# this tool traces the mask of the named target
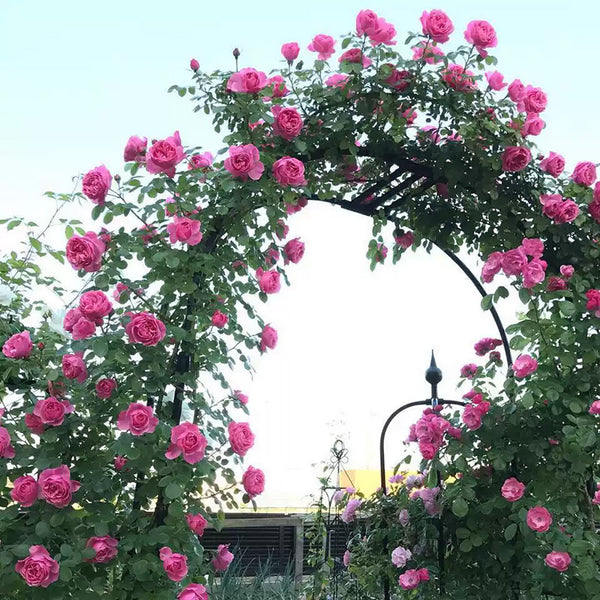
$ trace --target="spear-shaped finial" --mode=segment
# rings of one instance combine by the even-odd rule
[[[437,399],[437,386],[441,381],[443,377],[442,372],[437,366],[434,355],[434,351],[432,349],[430,366],[426,369],[425,376],[426,380],[431,386],[431,395],[432,399]]]
[[[240,51],[236,46],[233,51],[232,53],[234,57],[235,61],[236,68],[236,72],[239,70],[238,65],[238,59],[240,55]]]

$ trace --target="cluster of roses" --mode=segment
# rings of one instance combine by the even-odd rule
[[[420,585],[423,582],[429,581],[429,571],[425,568],[418,569],[407,569],[399,578],[398,583],[403,589],[408,590],[414,589]],[[397,546],[392,552],[391,557],[391,562],[398,568],[404,568],[408,562],[413,558],[413,556],[410,550],[401,546]]]
[[[422,416],[416,423],[411,425],[407,442],[417,442],[419,445],[419,450],[423,458],[427,460],[433,459],[443,445],[444,441],[444,433],[459,440],[461,434],[460,429],[454,427],[444,418],[438,414],[442,407],[438,406],[425,409]]]
[[[95,334],[96,327],[102,325],[104,317],[108,316],[112,310],[112,304],[106,295],[101,291],[88,291],[81,295],[79,306],[69,310],[65,316],[63,325],[64,329],[72,334],[74,340],[80,340],[88,338]]]
[[[413,500],[421,499],[426,512],[431,516],[441,513],[441,507],[437,500],[438,496],[440,493],[440,488],[436,486],[431,488],[425,486],[419,488],[413,489],[409,494],[410,499]]]
[[[468,400],[472,403],[466,405],[462,414],[462,420],[469,430],[474,430],[479,429],[482,424],[482,417],[490,411],[490,402],[485,400],[484,399],[483,394],[479,393],[472,389],[463,396],[463,398]]]

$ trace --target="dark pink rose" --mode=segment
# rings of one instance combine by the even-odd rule
[[[475,374],[477,370],[477,365],[473,364],[472,362],[461,367],[460,373],[461,377],[466,377],[464,378],[472,379]]]
[[[234,396],[241,404],[246,405],[248,402],[248,396],[240,391],[241,390],[234,390]]]
[[[253,466],[249,466],[243,475],[242,480],[243,485],[246,492],[250,498],[254,498],[255,496],[259,495],[264,491],[265,481],[264,474],[262,470],[254,468]]]
[[[521,146],[512,146],[504,149],[502,157],[502,170],[508,172],[515,172],[522,171],[528,165],[532,158],[530,150],[528,148]]]
[[[290,43],[284,43],[281,47],[281,52],[283,56],[287,61],[291,63],[298,57],[299,53],[299,46],[295,41]]]
[[[56,468],[43,470],[39,476],[38,481],[38,498],[43,499],[48,503],[59,508],[63,508],[69,505],[72,500],[72,493],[78,490],[80,486],[79,482],[71,480],[70,474],[70,470],[67,466],[63,465]]]
[[[125,466],[127,462],[128,462],[126,457],[121,456],[116,456],[113,462],[114,466],[117,471],[121,471]]]
[[[596,415],[600,414],[600,399],[592,402],[588,412],[592,415]]]
[[[562,552],[554,551],[547,554],[544,561],[547,566],[557,571],[561,572],[565,572],[569,567],[571,563],[571,558],[568,552]]]
[[[88,319],[82,316],[75,324],[72,329],[73,340],[81,340],[86,339],[94,335],[96,330],[96,326],[95,322]]]
[[[595,182],[597,177],[595,164],[590,162],[579,162],[576,166],[572,174],[572,179],[578,184],[584,186],[591,186]]]
[[[588,206],[588,210],[590,214],[595,221],[600,224],[600,200],[598,200],[594,199]]]
[[[68,240],[66,248],[66,256],[68,261],[74,269],[80,270],[82,269],[88,272],[94,272],[100,270],[101,264],[102,256],[106,249],[105,243],[93,232],[88,232],[83,236],[74,235]]]
[[[212,325],[218,328],[222,328],[225,327],[229,319],[227,315],[222,312],[216,309],[211,318]]]
[[[278,336],[277,331],[273,328],[268,325],[263,328],[261,335],[260,349],[264,352],[267,348],[274,349],[276,346],[278,340]]]
[[[540,134],[543,130],[545,126],[544,120],[534,114],[527,115],[527,117],[521,129],[521,133],[524,137],[531,136],[535,136]]]
[[[521,354],[516,359],[513,364],[513,371],[516,378],[521,379],[530,375],[536,371],[538,367],[538,363],[536,359],[527,354]]]
[[[63,328],[68,332],[72,332],[75,325],[83,316],[81,312],[78,308],[73,308],[68,311],[65,316],[63,323]]]
[[[395,68],[392,64],[387,64],[388,67],[392,68],[391,74],[386,78],[385,82],[392,87],[400,91],[404,91],[410,85],[411,77],[411,73],[406,70],[399,70]]]
[[[395,45],[397,42],[393,39],[396,34],[396,30],[394,26],[383,18],[379,17],[377,20],[376,25],[371,31],[369,35],[369,39],[372,45],[376,46],[380,44]]]
[[[318,53],[318,60],[326,60],[334,54],[335,40],[329,35],[320,34],[315,36],[309,45],[307,50]]]
[[[525,95],[525,87],[519,79],[515,79],[508,87],[508,93],[510,98],[513,102],[518,103],[522,101]]]
[[[528,526],[534,531],[539,532],[544,532],[548,531],[552,522],[552,517],[549,511],[545,507],[537,506],[530,509],[527,513],[526,521]]]
[[[152,315],[146,312],[139,313],[128,313],[130,319],[125,328],[127,334],[131,343],[140,343],[146,346],[155,346],[166,337],[166,329],[164,323]]]
[[[173,581],[180,581],[184,579],[188,573],[187,558],[185,555],[177,553],[173,553],[169,547],[162,547],[159,552],[159,556],[163,563],[164,570],[168,578]]]
[[[222,572],[226,571],[235,556],[228,550],[229,544],[225,545],[219,545],[217,549],[217,553],[211,562],[216,572]]]
[[[325,81],[326,86],[330,87],[334,87],[343,88],[345,87],[349,79],[349,75],[346,74],[336,73],[327,78]]]
[[[267,294],[271,294],[279,292],[281,288],[280,275],[278,271],[272,270],[265,271],[259,268],[256,273],[260,290]]]
[[[116,557],[118,552],[117,547],[119,541],[107,535],[100,537],[90,537],[86,543],[86,548],[93,548],[96,553],[93,559],[86,559],[87,562],[100,563],[106,563]]]
[[[230,172],[233,176],[241,179],[245,181],[249,178],[253,180],[259,180],[264,170],[264,166],[260,159],[259,150],[252,144],[238,146],[231,146],[229,149],[229,156],[224,162],[225,169]]]
[[[340,63],[344,62],[356,64],[361,64],[363,68],[366,68],[372,64],[372,61],[358,48],[354,48],[348,50],[341,55],[338,60]]]
[[[412,48],[413,52],[413,60],[419,60],[423,59],[427,64],[436,64],[441,62],[445,54],[435,43],[429,43],[422,41]]]
[[[540,197],[540,201],[543,207],[542,211],[544,215],[551,219],[557,219],[561,213],[563,201],[562,197],[558,194],[541,194]]]
[[[200,461],[204,458],[207,442],[206,438],[199,430],[195,424],[188,422],[184,422],[172,428],[169,448],[164,455],[169,459],[174,459],[181,455],[186,462],[190,464],[194,464]]]
[[[175,174],[175,167],[186,157],[181,142],[179,132],[175,131],[173,135],[163,140],[156,141],[148,150],[146,156],[146,167],[149,173],[155,174],[164,173],[173,178]]]
[[[28,429],[33,433],[37,435],[41,435],[45,429],[44,425],[40,418],[32,413],[25,413],[25,424]]]
[[[567,290],[567,283],[562,277],[552,276],[548,278],[546,289],[551,292],[558,291]]]
[[[528,85],[525,89],[524,95],[522,99],[526,112],[538,114],[545,110],[547,103],[547,96],[540,88],[536,88]]]
[[[410,590],[414,589],[418,587],[422,581],[418,571],[413,569],[406,570],[402,575],[399,576],[398,584],[405,590]]]
[[[190,69],[197,72],[200,67],[199,62],[194,58],[193,57],[190,61]]]
[[[128,431],[135,436],[139,436],[148,433],[153,433],[158,425],[159,420],[153,413],[152,407],[138,403],[131,403],[127,410],[120,412],[117,423],[117,427],[122,431]]]
[[[82,184],[83,193],[95,204],[99,205],[103,205],[107,194],[110,189],[112,177],[106,166],[102,165],[91,170],[83,177]]]
[[[186,521],[190,529],[198,536],[202,536],[206,527],[208,523],[206,519],[200,514],[196,514],[188,513],[186,516]]]
[[[502,341],[500,339],[490,338],[483,338],[475,344],[474,349],[477,356],[485,356],[489,352],[497,347],[502,345]]]
[[[507,85],[504,81],[503,76],[500,72],[496,71],[491,72],[486,72],[485,76],[488,82],[490,89],[497,91],[502,90]]]
[[[265,73],[252,68],[244,68],[230,76],[226,87],[227,91],[242,93],[257,93],[267,85],[267,77]]]
[[[188,170],[197,169],[208,169],[213,164],[214,158],[211,152],[208,151],[201,154],[195,154],[189,157]]]
[[[411,247],[414,243],[414,236],[412,232],[404,232],[404,230],[400,230],[394,234],[395,243],[399,246],[405,250]]]
[[[209,600],[208,594],[204,585],[200,584],[192,583],[182,590],[177,597],[177,600]]]
[[[23,578],[28,586],[33,587],[41,587],[46,588],[52,583],[58,580],[59,574],[59,563],[52,558],[44,546],[35,545],[29,547],[29,556],[22,560],[17,561],[15,568],[16,572]]]
[[[102,318],[109,315],[112,310],[112,304],[104,292],[100,291],[88,291],[81,296],[79,304],[79,310],[84,317],[90,320],[94,321],[98,324],[102,323]]]
[[[502,266],[503,259],[504,253],[500,252],[494,252],[490,254],[483,267],[481,276],[483,281],[486,283],[490,283],[494,278],[497,273],[501,270]]]
[[[556,223],[560,224],[563,223],[568,223],[574,221],[578,215],[580,211],[578,205],[572,200],[566,200],[562,202],[559,215],[556,219]]]
[[[525,265],[522,272],[523,276],[523,285],[526,289],[530,289],[544,280],[547,263],[537,258],[533,258],[529,263]]]
[[[272,108],[275,119],[273,126],[273,132],[287,140],[292,140],[300,134],[303,126],[303,121],[301,116],[297,109],[291,107],[283,108],[279,105],[277,105]]]
[[[0,427],[0,458],[15,458],[15,452],[14,448],[11,444],[11,438],[9,433],[7,429],[3,427]]]
[[[74,408],[67,400],[59,400],[53,396],[39,401],[38,401],[34,408],[33,414],[39,418],[42,423],[46,425],[57,426],[61,425],[64,421],[65,414],[69,414],[73,412]]]
[[[281,75],[276,75],[268,78],[266,87],[269,88],[270,97],[280,98],[285,96],[290,93],[285,84],[285,81]]]
[[[294,238],[286,243],[284,247],[284,252],[286,259],[286,265],[288,261],[297,264],[302,258],[304,254],[305,248],[305,244],[301,242],[299,238]]]
[[[31,340],[29,331],[28,330],[15,334],[6,340],[2,348],[2,352],[7,358],[16,359],[23,359],[29,357],[33,349],[33,344]]]
[[[250,448],[254,445],[255,437],[250,428],[248,423],[242,423],[230,422],[228,426],[229,442],[234,453],[238,454],[240,456],[244,456]]]
[[[356,29],[359,36],[365,35],[369,36],[376,30],[377,26],[378,16],[371,10],[361,10],[358,14],[356,18]]]
[[[299,186],[306,185],[307,182],[304,177],[304,165],[300,160],[288,156],[284,156],[273,163],[273,176],[279,184],[287,186]]]
[[[522,498],[525,489],[525,485],[517,480],[516,478],[513,477],[506,479],[501,489],[501,493],[503,497],[510,502],[515,502]]]
[[[435,9],[429,12],[424,11],[420,18],[423,34],[430,37],[434,41],[440,43],[444,43],[448,41],[451,33],[455,30],[452,22],[444,11]]]
[[[68,379],[76,379],[79,383],[83,383],[88,376],[88,372],[85,364],[83,360],[83,352],[77,352],[73,354],[67,354],[62,357],[62,374]]]
[[[15,480],[10,494],[12,499],[24,507],[30,507],[37,500],[38,492],[37,482],[34,477],[28,475],[19,477]]]
[[[487,55],[485,48],[495,47],[497,44],[497,38],[495,30],[489,22],[481,20],[477,20],[469,22],[464,33],[465,38],[468,42],[473,44],[481,56],[486,57]]]
[[[473,79],[474,74],[471,70],[466,70],[463,66],[456,64],[450,64],[442,73],[442,79],[452,88],[458,91],[471,91],[476,89],[476,85]]]
[[[600,290],[596,289],[591,289],[586,292],[587,303],[586,304],[586,309],[594,312],[596,317],[600,317]]]
[[[101,399],[109,399],[117,387],[117,383],[115,379],[111,378],[103,378],[98,381],[95,386],[96,396]]]
[[[510,276],[515,276],[521,274],[528,261],[524,248],[520,247],[505,252],[502,257],[502,269],[505,275]]]
[[[201,222],[197,220],[184,217],[175,216],[172,222],[167,225],[167,230],[172,244],[179,242],[186,243],[191,246],[197,245],[202,239],[202,234],[200,230],[201,226]]]
[[[558,177],[563,171],[565,167],[565,161],[563,157],[551,151],[548,156],[542,160],[540,164],[540,168],[547,173],[554,177]]]

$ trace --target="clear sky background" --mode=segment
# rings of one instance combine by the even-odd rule
[[[179,128],[184,145],[202,145],[213,153],[221,147],[207,120],[192,112],[191,102],[165,91],[170,85],[190,82],[189,59],[195,56],[204,70],[233,69],[232,48],[241,49],[240,65],[268,71],[281,65],[279,49],[283,42],[298,41],[305,62],[315,57],[305,49],[314,34],[327,33],[336,37],[351,30],[358,10],[370,8],[396,25],[400,49],[408,31],[418,31],[421,11],[439,7],[447,12],[456,26],[448,48],[462,43],[465,26],[472,18],[490,20],[498,33],[497,67],[510,82],[515,76],[546,91],[550,105],[543,115],[548,127],[537,140],[543,151],[560,151],[567,159],[569,169],[580,160],[598,161],[597,142],[599,138],[597,48],[600,3],[589,1],[532,0],[407,2],[383,0],[369,2],[308,0],[302,2],[173,0],[162,2],[0,0],[0,141],[0,216],[19,214],[45,222],[55,205],[41,194],[47,190],[70,192],[73,176],[105,163],[113,174],[122,172],[122,149],[131,134],[161,139]],[[265,470],[268,483],[262,506],[299,507],[316,488],[316,468],[337,436],[342,436],[350,451],[348,468],[377,468],[378,435],[386,416],[402,402],[427,397],[423,374],[433,347],[445,375],[440,392],[447,397],[459,397],[456,387],[460,365],[474,360],[473,345],[480,337],[497,335],[490,314],[480,312],[478,292],[443,254],[408,253],[398,266],[387,265],[371,274],[365,255],[371,227],[369,220],[325,205],[312,205],[290,219],[291,237],[301,236],[307,247],[304,261],[289,270],[292,285],[270,301],[262,313],[280,331],[278,349],[255,361],[257,376],[251,382],[242,374],[232,374],[232,384],[250,394],[251,421],[258,443],[248,454],[248,462]],[[407,426],[418,417],[414,412],[389,431],[389,463],[401,457]],[[500,310],[507,324],[514,320],[515,305],[507,302]],[[74,211],[89,222],[89,205]],[[63,233],[52,232],[57,244],[65,244]],[[13,241],[0,239],[2,251]]]

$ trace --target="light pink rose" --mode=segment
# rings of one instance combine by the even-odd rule
[[[173,135],[163,140],[156,141],[148,150],[146,156],[146,167],[149,173],[155,174],[164,173],[170,177],[174,177],[176,165],[180,163],[185,157],[185,153],[182,146],[179,132],[175,131]]]
[[[521,379],[530,375],[536,371],[538,367],[538,363],[536,359],[527,354],[522,354],[513,362],[513,368],[514,374],[516,378]]]
[[[216,572],[223,572],[227,570],[234,557],[234,556],[228,549],[230,544],[222,545],[222,544],[218,546],[216,555],[211,562]]]
[[[539,258],[542,256],[544,249],[544,244],[541,239],[537,238],[523,238],[521,245],[522,248],[525,253],[533,258]]]
[[[25,418],[25,424],[28,429],[33,433],[37,435],[41,435],[45,429],[44,425],[39,417],[38,417],[32,413],[26,413]]]
[[[276,330],[267,324],[263,329],[261,336],[260,349],[264,352],[267,348],[271,349],[275,349],[278,339],[278,335]]]
[[[38,498],[38,491],[37,482],[34,477],[27,475],[19,477],[15,480],[10,494],[12,499],[24,507],[31,507]]]
[[[399,513],[399,517],[398,517],[400,524],[404,527],[408,526],[410,522],[410,518],[409,513],[407,509],[402,509]]]
[[[40,418],[41,422],[46,425],[57,426],[61,425],[64,421],[65,414],[69,414],[73,412],[74,408],[67,400],[59,400],[54,397],[50,397],[38,401],[34,408],[33,414]]]
[[[356,27],[357,35],[361,36],[365,35],[369,36],[377,27],[378,16],[371,10],[366,9],[359,12],[356,18]]]
[[[77,352],[73,354],[67,354],[62,357],[62,374],[68,379],[76,379],[79,383],[83,383],[88,376],[88,372],[85,364],[83,360],[83,352]]]
[[[72,480],[70,476],[70,470],[66,465],[62,465],[56,468],[43,470],[39,476],[38,481],[38,498],[43,499],[48,503],[59,508],[67,507],[72,502],[72,493],[76,491],[80,488],[79,482]]]
[[[198,70],[200,66],[198,61],[194,58],[193,57],[190,61],[190,66],[191,70],[196,71]]]
[[[33,349],[33,344],[31,340],[29,331],[26,330],[20,333],[15,334],[6,340],[2,347],[2,352],[7,358],[16,359],[25,359],[29,357]]]
[[[52,583],[58,580],[60,567],[58,562],[52,558],[44,546],[38,545],[34,545],[29,547],[29,556],[22,560],[17,561],[15,568],[16,572],[23,578],[28,586],[33,587],[41,587],[46,588]]]
[[[240,391],[241,390],[234,390],[234,395],[237,400],[242,404],[245,405],[248,403],[248,396]]]
[[[226,87],[227,91],[242,93],[257,93],[267,85],[267,77],[265,73],[252,68],[244,68],[229,77]]]
[[[248,423],[242,422],[239,423],[235,422],[230,422],[228,425],[229,442],[234,453],[238,454],[240,456],[244,456],[250,448],[254,445],[255,437],[250,428]]]
[[[393,39],[396,34],[396,30],[394,26],[383,18],[379,17],[375,27],[369,34],[369,39],[372,45],[376,46],[380,44],[395,45],[397,42]]]
[[[335,50],[335,41],[332,36],[321,34],[317,34],[309,45],[307,50],[318,53],[318,60],[326,60],[332,56]]]
[[[306,185],[307,182],[304,177],[304,165],[300,160],[287,156],[285,156],[275,161],[272,168],[274,177],[279,184],[287,186],[299,186]]]
[[[250,144],[234,146],[229,147],[229,156],[224,162],[225,169],[231,173],[234,177],[239,178],[245,181],[249,178],[253,180],[259,180],[264,170],[264,166],[260,159],[259,151],[254,145]]]
[[[542,160],[540,164],[540,168],[547,173],[554,177],[558,177],[563,171],[565,167],[565,161],[563,157],[551,151],[550,154]]]
[[[299,135],[303,126],[303,121],[301,116],[297,109],[292,107],[283,108],[279,105],[275,105],[272,110],[275,117],[275,120],[273,124],[273,132],[278,135],[289,141],[293,139]]]
[[[396,567],[401,568],[405,566],[408,561],[412,558],[412,554],[410,550],[401,546],[397,546],[392,552],[391,557],[391,561]]]
[[[249,466],[243,475],[242,480],[243,485],[246,492],[251,499],[261,494],[264,491],[265,479],[263,471],[252,466]]]
[[[106,563],[116,557],[118,552],[117,546],[119,541],[107,535],[100,537],[90,537],[86,543],[86,548],[93,548],[97,554],[91,559],[86,559],[87,562],[98,563]]]
[[[182,590],[177,597],[177,600],[209,600],[208,594],[204,585],[200,584],[192,583]]]
[[[189,157],[188,170],[197,169],[208,169],[212,164],[214,160],[212,153],[207,151],[201,154],[195,154]]]
[[[547,264],[546,262],[536,258],[531,260],[528,264],[525,265],[522,272],[523,274],[523,286],[528,289],[532,288],[543,281],[545,277],[545,271]]]
[[[180,581],[184,579],[188,573],[187,556],[178,553],[174,553],[169,547],[162,547],[159,552],[159,556],[163,563],[163,568],[168,578],[173,581]]]
[[[148,433],[153,433],[159,421],[153,413],[152,407],[138,403],[131,403],[127,410],[120,412],[117,423],[118,429],[122,431],[128,431],[135,436],[139,436]]]
[[[356,512],[360,507],[362,503],[362,499],[350,499],[347,504],[344,510],[340,516],[340,518],[343,522],[347,524],[354,521],[356,517]]]
[[[525,485],[517,480],[516,478],[513,477],[506,479],[501,489],[501,493],[504,499],[510,502],[515,502],[522,498],[525,489]]]
[[[430,37],[434,41],[440,43],[444,43],[448,41],[451,33],[455,30],[452,22],[445,12],[441,10],[434,9],[429,12],[425,11],[422,14],[420,19],[422,27],[423,34]]]
[[[351,556],[352,556],[349,550],[347,550],[344,552],[343,559],[343,563],[345,567],[348,567],[350,565],[351,561]]]
[[[11,438],[9,433],[7,429],[3,427],[0,427],[0,458],[15,458],[15,452],[14,448],[11,444]]]
[[[524,170],[531,160],[531,152],[528,148],[521,146],[512,146],[504,149],[502,157],[502,170],[508,172],[516,172]]]
[[[229,319],[227,315],[222,312],[216,309],[211,318],[212,325],[218,328],[222,328],[225,327]]]
[[[520,247],[505,252],[502,257],[502,269],[505,275],[510,276],[515,276],[521,274],[528,261],[524,250]]]
[[[81,296],[79,304],[79,310],[84,317],[98,324],[101,324],[102,318],[110,314],[112,310],[112,304],[104,292],[96,290],[86,292]]]
[[[418,571],[413,569],[409,569],[402,574],[399,578],[399,585],[405,590],[411,590],[417,588],[420,584],[422,580],[420,575]]]
[[[497,38],[495,30],[489,22],[481,20],[476,20],[468,23],[467,28],[464,33],[466,41],[473,44],[482,57],[486,57],[487,55],[485,48],[495,47],[497,44]]]
[[[165,454],[166,458],[170,459],[174,459],[183,454],[183,459],[189,464],[195,464],[203,459],[207,445],[207,441],[196,425],[190,422],[185,422],[173,427],[171,431],[170,445]]]
[[[270,95],[275,98],[281,98],[289,94],[289,91],[285,84],[284,78],[280,75],[274,75],[267,80],[267,86],[270,91]]]
[[[155,346],[166,337],[166,329],[164,323],[152,315],[146,312],[140,313],[128,313],[130,320],[125,327],[130,342],[135,343],[140,343],[146,346]]]
[[[106,249],[105,243],[93,232],[88,232],[83,236],[74,235],[67,241],[66,252],[66,256],[68,261],[74,269],[80,270],[82,269],[88,272],[94,272],[99,270],[101,266],[102,256]]]
[[[545,126],[545,121],[539,117],[535,114],[531,114],[527,116],[527,117],[521,129],[521,133],[524,137],[531,136],[535,136],[540,134],[543,130]]]
[[[295,41],[290,43],[284,43],[281,47],[281,52],[283,56],[287,61],[291,63],[298,57],[299,53],[299,46]]]
[[[482,418],[483,414],[478,405],[469,404],[464,408],[462,416],[462,420],[465,424],[470,430],[475,430],[482,426]]]
[[[197,220],[184,217],[175,216],[172,222],[167,225],[167,230],[169,234],[169,239],[172,244],[179,242],[186,243],[191,246],[197,245],[202,239],[202,234],[200,230],[201,226],[201,222]]]
[[[600,413],[600,399],[593,401],[589,409],[589,414],[594,415],[599,415]]]
[[[546,532],[548,531],[553,520],[549,511],[545,507],[537,506],[528,510],[526,520],[527,524],[533,531],[540,532]]]
[[[523,83],[519,79],[515,79],[508,87],[508,93],[510,98],[513,102],[518,103],[522,101],[525,95],[525,87]]]
[[[107,194],[110,189],[112,177],[106,166],[102,165],[91,170],[83,177],[82,184],[83,193],[87,197],[95,204],[99,205],[103,205]]]
[[[568,552],[562,552],[554,551],[547,554],[544,561],[547,566],[557,571],[561,572],[565,572],[569,567],[571,563],[571,558]]]
[[[280,275],[278,271],[272,270],[265,271],[259,268],[256,273],[260,290],[267,294],[271,294],[279,292],[281,288]]]
[[[147,148],[147,138],[141,138],[137,136],[131,136],[128,140],[124,149],[124,161],[127,162],[133,161],[138,162],[144,162]]]
[[[286,259],[286,265],[288,261],[297,264],[302,258],[304,254],[305,248],[305,244],[301,242],[299,238],[294,238],[286,243],[284,247],[284,252]]]
[[[526,86],[522,102],[527,113],[533,113],[538,114],[545,110],[547,103],[547,96],[540,88],[536,88],[531,86]]]
[[[98,381],[95,386],[96,396],[101,399],[109,399],[117,387],[117,383],[115,379],[111,378],[103,378]]]
[[[489,88],[495,91],[499,91],[508,85],[504,81],[502,73],[496,71],[491,72],[486,72],[485,76],[488,82]]]
[[[326,86],[330,87],[334,87],[343,88],[345,87],[350,76],[346,74],[336,73],[327,78],[325,81]]]
[[[197,536],[202,536],[206,527],[208,523],[206,519],[200,514],[196,514],[188,513],[186,516],[186,521],[191,531],[193,531]]]
[[[595,164],[590,162],[579,162],[576,166],[572,174],[573,181],[578,184],[584,186],[591,186],[595,182],[597,177]]]
[[[114,466],[117,471],[121,471],[125,466],[127,462],[128,462],[126,458],[122,456],[116,456],[113,462]]]

